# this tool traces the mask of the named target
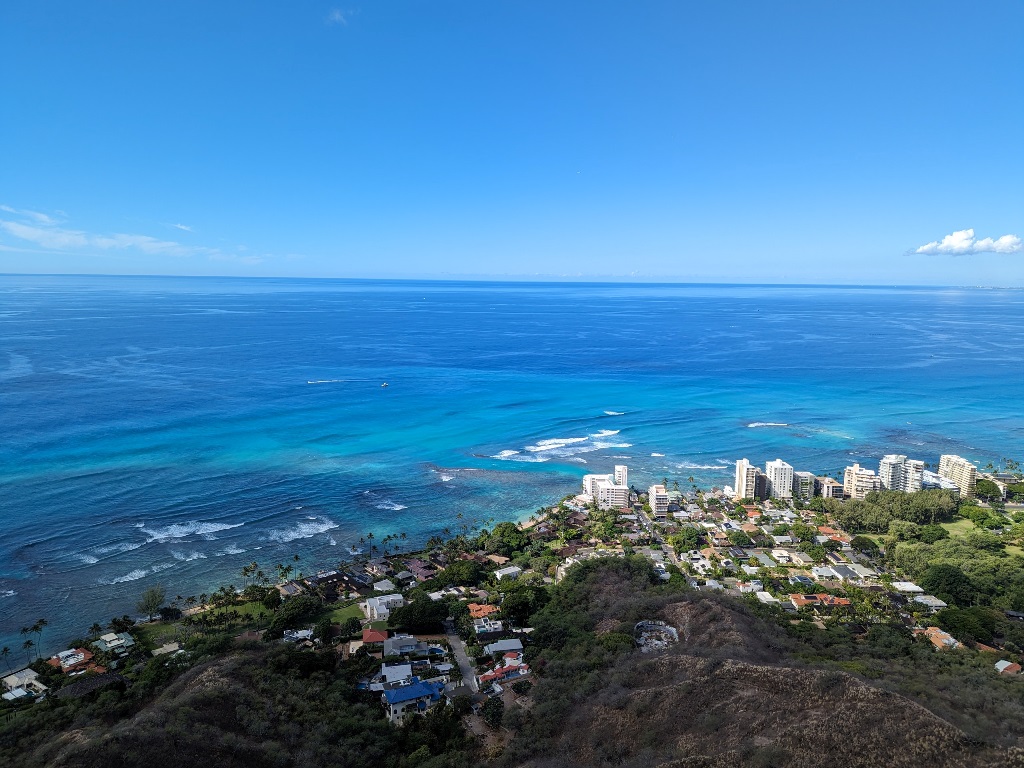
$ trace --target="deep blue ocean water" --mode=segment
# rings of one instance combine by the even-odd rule
[[[238,578],[240,566],[256,559],[268,572],[297,553],[306,573],[338,563],[361,536],[406,533],[409,547],[455,523],[457,513],[474,520],[520,518],[577,487],[580,476],[626,462],[636,485],[663,478],[721,485],[730,482],[732,461],[744,456],[758,463],[778,457],[816,473],[834,473],[855,459],[873,466],[883,453],[900,452],[935,463],[942,452],[958,452],[983,464],[1007,456],[1024,458],[1024,290],[416,282],[4,276],[0,282],[0,642],[20,650],[19,628],[46,616],[50,650],[98,620],[129,612],[144,588],[161,582],[171,595],[197,594]]]

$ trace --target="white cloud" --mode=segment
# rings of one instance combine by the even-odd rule
[[[940,241],[934,241],[919,247],[913,252],[919,254],[941,254],[960,255],[972,253],[984,253],[989,252],[1006,254],[1018,252],[1024,249],[1024,243],[1019,236],[1011,234],[1004,235],[996,239],[988,237],[976,241],[974,228],[956,231],[946,236]]]
[[[0,205],[0,211],[31,219],[40,224],[47,225],[53,225],[59,222],[56,219],[44,213],[28,210],[18,209],[5,205]]]
[[[328,23],[333,24],[348,25],[348,20],[347,15],[339,9],[332,9],[329,13],[327,19]]]
[[[0,236],[7,235],[23,244],[28,243],[51,252],[78,253],[84,254],[100,252],[119,251],[132,252],[152,256],[191,257],[197,256],[217,260],[230,260],[248,264],[262,263],[263,258],[255,256],[242,256],[239,252],[245,248],[227,250],[222,248],[188,245],[147,235],[126,233],[98,234],[56,225],[57,220],[45,214],[17,209],[0,204],[0,211],[11,214],[11,218],[0,218]],[[0,250],[25,252],[25,248],[16,248],[0,243]],[[171,225],[183,231],[191,232],[192,228],[182,224]]]

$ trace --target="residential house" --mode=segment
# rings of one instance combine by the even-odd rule
[[[419,641],[414,636],[407,634],[398,634],[383,640],[383,654],[385,657],[400,656],[405,656],[420,653],[426,653],[429,647],[427,643]]]
[[[780,605],[780,601],[769,593],[765,591],[759,591],[754,594],[761,603],[769,605]]]
[[[811,566],[814,562],[813,558],[805,552],[795,551],[791,551],[790,558],[793,564],[803,567]]]
[[[522,676],[529,673],[529,666],[523,661],[523,655],[521,651],[510,651],[505,653],[500,661],[492,668],[477,677],[478,684],[481,688],[485,688],[491,684]]]
[[[511,639],[499,640],[484,646],[484,652],[489,655],[498,652],[502,653],[515,652],[521,652],[523,649],[522,641],[516,638]]]
[[[925,606],[932,614],[947,607],[946,603],[940,599],[931,595],[914,595],[913,601]]]
[[[2,699],[6,701],[13,701],[43,694],[49,689],[40,681],[38,673],[34,670],[25,668],[2,678],[1,682],[3,689]]]
[[[960,643],[946,632],[936,627],[929,627],[915,630],[915,635],[922,636],[929,640],[937,650],[954,649],[960,647]]]
[[[48,659],[47,663],[67,674],[75,673],[91,669],[106,671],[106,670],[93,664],[94,653],[84,648],[77,648],[63,651]]]
[[[485,618],[500,611],[500,607],[495,605],[473,603],[469,603],[468,606],[470,617],[473,619]]]
[[[417,682],[409,685],[382,691],[381,699],[390,722],[394,724],[401,724],[409,714],[423,714],[440,701],[444,685],[440,683],[430,682]]]
[[[996,669],[1000,674],[1011,675],[1016,675],[1021,673],[1021,665],[1005,660],[1000,660],[994,665]]]
[[[497,570],[493,573],[496,580],[501,581],[505,579],[513,580],[518,578],[523,573],[522,569],[517,566],[508,566],[508,567]]]
[[[125,656],[135,644],[135,640],[132,635],[126,632],[120,633],[109,633],[102,635],[91,644],[100,652],[104,652],[119,656]]]
[[[473,619],[473,624],[474,632],[479,635],[502,632],[504,628],[502,622],[488,617]]]
[[[370,598],[360,605],[369,620],[373,621],[380,620],[387,620],[390,615],[390,611],[404,605],[404,599],[401,594],[394,593]]]
[[[822,607],[826,608],[845,607],[852,605],[852,601],[847,598],[839,597],[823,593],[817,594],[791,594],[789,597],[793,606],[798,609],[808,607]]]
[[[919,586],[911,582],[905,581],[892,582],[892,587],[902,594],[923,594],[924,590]]]
[[[389,632],[386,630],[367,628],[362,630],[362,643],[365,645],[381,645],[389,638]]]
[[[372,587],[375,592],[382,592],[389,593],[394,592],[397,588],[394,582],[389,579],[384,579],[373,583]]]

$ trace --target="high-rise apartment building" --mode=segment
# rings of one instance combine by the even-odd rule
[[[780,459],[777,459],[766,463],[765,474],[767,478],[767,490],[770,497],[782,499],[793,498],[793,467]]]
[[[589,474],[584,476],[582,483],[584,493],[592,497],[601,509],[612,509],[628,506],[630,491],[627,481],[628,477],[628,471],[626,465],[617,465],[613,474]]]
[[[844,498],[844,485],[831,477],[824,476],[816,477],[816,482],[818,493],[824,498],[835,498],[840,499]]]
[[[887,455],[882,458],[879,465],[878,478],[883,488],[911,493],[921,490],[924,465],[922,461],[909,459],[904,455]]]
[[[863,499],[871,492],[882,488],[880,480],[873,470],[863,468],[857,463],[845,469],[844,476],[843,491],[846,498]]]
[[[816,488],[816,478],[813,473],[801,471],[793,473],[792,489],[792,493],[795,498],[804,500],[808,500],[815,496]]]
[[[650,487],[648,493],[648,502],[653,514],[656,518],[666,518],[669,504],[669,497],[665,487],[659,484]]]
[[[941,455],[938,474],[956,484],[960,490],[961,498],[973,498],[977,479],[977,467],[958,455]]]
[[[747,498],[755,499],[759,498],[763,498],[763,482],[762,487],[761,495],[759,495],[757,478],[761,475],[760,469],[752,465],[746,458],[737,461],[736,465],[734,487],[735,500]]]

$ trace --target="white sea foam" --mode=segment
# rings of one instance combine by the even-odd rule
[[[188,562],[199,559],[206,559],[206,555],[197,551],[186,552],[172,551],[172,555],[177,561]]]
[[[12,597],[18,594],[15,590],[4,590],[0,592],[0,598]]]
[[[455,479],[453,475],[443,473],[438,476],[442,482],[449,482]]]
[[[666,454],[658,453],[650,453],[651,457],[664,457],[665,455]]]
[[[766,422],[755,422],[747,424],[747,428],[779,427],[786,427],[790,425],[788,423]]]
[[[509,459],[521,453],[520,451],[514,450],[503,450],[498,454],[490,457],[496,459]]]
[[[107,585],[111,585],[129,582],[143,578],[147,575],[148,571],[144,569],[136,569],[124,575],[110,579],[101,579],[99,583]]]
[[[214,533],[243,526],[243,523],[235,524],[210,523],[195,521],[190,521],[185,523],[177,523],[161,528],[152,529],[144,527],[145,523],[139,526],[150,538],[146,542],[162,542],[185,538],[196,535],[208,538]]]
[[[85,554],[79,554],[75,556],[82,562],[86,564],[94,564],[99,561],[97,557],[91,555]]]
[[[542,440],[531,446],[526,446],[525,450],[533,452],[541,452],[555,450],[570,445],[587,441],[589,437],[575,437],[571,438],[559,438]]]
[[[607,437],[618,434],[622,430],[602,430],[590,436],[593,438],[600,438]]]
[[[399,511],[407,508],[407,505],[403,505],[390,500],[384,500],[374,505],[376,509],[391,511]]]
[[[144,543],[136,542],[124,542],[96,548],[92,551],[99,555],[118,554],[128,552],[142,547]]]
[[[246,550],[237,546],[238,545],[231,544],[218,552],[217,555],[235,555],[244,553]]]
[[[625,415],[625,413],[624,412],[620,412],[608,410],[603,411],[606,415],[613,416],[618,416]]]
[[[166,563],[164,564],[157,564],[152,567],[150,572],[154,574],[174,567],[174,563]]]
[[[313,521],[304,521],[291,528],[274,530],[268,534],[267,539],[279,543],[287,543],[299,539],[313,537],[339,527],[338,524],[327,518],[318,518]]]
[[[337,544],[336,540],[332,537],[330,537],[328,542],[330,546],[337,546]]]
[[[699,464],[688,462],[683,462],[676,465],[677,468],[683,470],[687,469],[704,470],[720,470],[729,468],[727,464]]]

